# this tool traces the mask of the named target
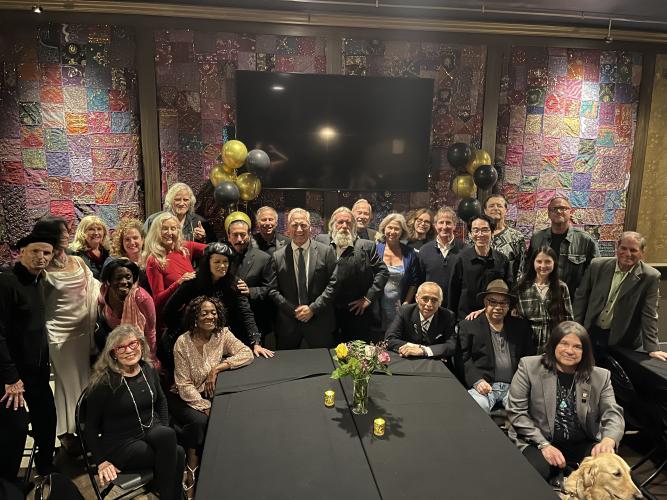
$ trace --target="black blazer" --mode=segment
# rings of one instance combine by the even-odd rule
[[[309,305],[314,314],[310,321],[304,323],[296,319],[294,312],[299,303],[293,252],[291,244],[277,250],[273,255],[272,262],[276,278],[276,288],[268,290],[269,296],[278,309],[276,317],[275,328],[277,339],[298,336],[306,336],[310,347],[320,346],[326,347],[316,340],[327,336],[326,346],[332,343],[332,334],[336,327],[334,313],[332,306],[336,284],[334,273],[336,265],[336,258],[333,248],[311,239],[309,251],[308,274],[308,295]]]
[[[427,332],[422,332],[418,304],[405,304],[400,307],[398,312],[386,332],[385,336],[389,349],[398,352],[399,347],[409,342],[430,347],[434,358],[450,357],[455,354],[457,343],[457,337],[455,331],[456,319],[453,312],[440,306],[433,316]]]
[[[443,294],[447,293],[454,261],[456,256],[466,245],[463,241],[455,238],[453,241],[453,246],[450,250],[446,258],[443,258],[434,240],[424,243],[417,254],[420,274],[420,283],[427,281],[435,282],[441,287]]]
[[[271,243],[267,243],[264,239],[259,233],[254,233],[252,237],[257,247],[271,256],[276,251],[290,243],[292,241],[288,237],[278,233],[275,234],[275,238]]]
[[[265,334],[272,331],[272,319],[273,313],[269,296],[269,290],[276,287],[276,280],[275,271],[272,264],[271,256],[267,253],[249,245],[245,253],[237,256],[235,275],[246,283],[250,292],[249,297],[250,305],[254,315],[256,323],[261,333]]]
[[[472,387],[474,383],[482,379],[491,384],[494,382],[495,370],[495,357],[489,324],[485,314],[482,314],[472,321],[463,320],[459,324],[459,338],[460,338],[466,383],[468,387]],[[532,329],[528,321],[508,315],[504,321],[504,329],[506,333],[509,346],[513,373],[517,370],[519,361],[523,356],[535,355],[535,347],[532,337]]]

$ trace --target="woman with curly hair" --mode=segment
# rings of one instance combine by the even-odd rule
[[[427,208],[422,208],[414,211],[407,219],[408,235],[407,245],[416,250],[417,251],[426,243],[434,239],[436,234],[434,223],[434,217],[432,212]]]
[[[115,328],[109,335],[103,350],[95,365],[86,397],[86,410],[84,437],[98,467],[99,480],[103,484],[113,481],[121,470],[152,469],[154,474],[153,484],[161,500],[181,500],[183,491],[181,485],[185,462],[183,449],[178,445],[175,431],[168,426],[168,406],[158,375],[151,365],[149,348],[145,338],[135,326],[126,324]]]
[[[121,220],[116,228],[112,237],[110,255],[114,257],[124,257],[139,265],[140,265],[141,255],[143,248],[145,234],[143,230],[143,225],[140,220],[133,218]]]
[[[192,300],[187,307],[185,317],[186,332],[177,339],[174,349],[175,371],[175,383],[168,397],[170,411],[175,421],[183,427],[182,441],[187,450],[187,472],[186,489],[189,498],[193,498],[196,475],[204,442],[210,410],[218,373],[238,368],[250,364],[254,358],[252,351],[232,334],[225,324],[225,313],[222,303],[214,297],[199,296]]]
[[[193,266],[193,261],[201,256],[207,245],[183,240],[182,231],[179,221],[173,214],[165,212],[158,215],[151,225],[145,240],[142,255],[142,259],[145,264],[147,277],[153,296],[157,313],[159,318],[167,300],[182,283],[194,279],[196,275]]]
[[[75,255],[80,256],[92,272],[95,279],[99,280],[101,271],[104,263],[109,255],[109,232],[107,227],[103,220],[99,217],[94,215],[89,215],[82,218],[76,230],[74,240],[70,246]]]

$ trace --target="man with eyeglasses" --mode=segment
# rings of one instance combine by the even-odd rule
[[[543,246],[550,246],[558,256],[559,278],[567,284],[571,298],[575,296],[576,290],[593,258],[600,256],[598,245],[588,233],[572,226],[571,216],[572,209],[568,199],[561,196],[555,196],[548,204],[548,215],[551,222],[551,227],[535,232],[532,236],[527,256],[524,263],[524,272],[527,272],[526,265],[531,262],[533,253]]]
[[[485,291],[478,294],[484,305],[484,312],[472,321],[464,321],[459,324],[459,332],[466,385],[469,389],[469,393],[485,412],[489,413],[499,406],[506,407],[510,384],[522,357],[535,354],[535,346],[532,337],[532,329],[526,320],[508,315],[516,298],[509,290],[507,283],[501,279],[490,281]]]
[[[512,284],[512,278],[507,258],[501,253],[491,248],[491,239],[495,226],[494,220],[483,214],[473,218],[469,223],[469,229],[474,246],[461,249],[454,262],[447,299],[448,308],[456,313],[459,320],[466,318],[471,320],[475,315],[470,313],[479,312],[483,305],[480,294],[492,280],[501,279]]]
[[[526,242],[523,234],[519,231],[507,225],[505,218],[507,213],[508,203],[504,196],[500,194],[492,194],[486,200],[484,204],[484,213],[494,220],[496,226],[491,241],[491,247],[506,256],[509,262],[511,275],[515,283],[518,282],[526,251]]]
[[[334,333],[336,326],[333,305],[336,282],[334,271],[336,267],[336,254],[331,246],[311,239],[310,213],[302,208],[295,208],[289,212],[287,220],[287,230],[291,243],[277,250],[273,255],[273,264],[276,275],[276,287],[269,291],[269,296],[273,301],[277,309],[275,328],[277,349],[317,348],[331,348],[334,344]]]
[[[438,284],[433,282],[425,282],[420,285],[416,294],[416,304],[403,304],[387,330],[385,336],[389,349],[395,351],[402,357],[425,357],[441,359],[448,358],[455,354],[457,343],[457,339],[455,331],[456,318],[453,312],[441,306],[443,298],[442,290]]]

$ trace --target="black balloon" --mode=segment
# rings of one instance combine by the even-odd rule
[[[481,204],[477,199],[473,198],[465,198],[461,200],[458,206],[457,212],[462,221],[468,223],[472,218],[481,215]]]
[[[464,143],[455,143],[450,146],[447,151],[447,157],[448,161],[453,167],[458,168],[465,168],[465,167],[472,157],[473,152],[469,145]]]
[[[254,149],[249,152],[247,156],[245,164],[249,171],[257,173],[268,169],[270,165],[270,159],[267,153],[262,150],[258,149]]]
[[[489,189],[495,185],[498,179],[498,174],[496,169],[491,165],[483,165],[474,170],[473,177],[474,181],[478,188],[483,189]]]
[[[226,181],[219,184],[214,191],[214,198],[217,205],[222,208],[228,207],[230,205],[238,203],[240,196],[239,187],[233,182]]]

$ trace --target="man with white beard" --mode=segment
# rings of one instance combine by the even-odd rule
[[[382,335],[378,328],[377,308],[369,306],[378,300],[388,279],[388,269],[376,250],[375,243],[358,237],[355,218],[351,210],[346,207],[340,207],[333,212],[329,224],[329,234],[317,236],[316,240],[332,245],[337,256],[335,308],[337,327],[337,342],[345,342],[357,339],[371,341]]]

